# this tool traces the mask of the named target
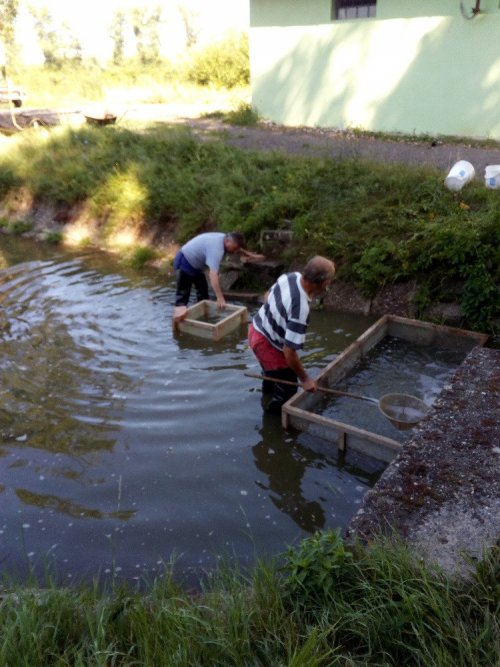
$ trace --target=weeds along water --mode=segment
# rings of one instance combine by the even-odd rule
[[[351,664],[378,665],[447,665],[484,667],[498,663],[498,553],[487,553],[483,562],[476,565],[467,581],[453,580],[420,561],[400,543],[381,539],[368,547],[346,547],[336,533],[326,533],[306,539],[299,548],[288,551],[283,568],[262,561],[245,574],[235,568],[219,567],[194,596],[182,589],[170,575],[152,580],[141,591],[119,586],[106,593],[96,587],[60,588],[47,581],[45,588],[15,588],[1,596],[0,613],[3,640],[0,646],[0,662],[10,666],[46,667],[47,663],[81,665],[97,664],[144,665],[239,665],[250,664],[328,666]]]

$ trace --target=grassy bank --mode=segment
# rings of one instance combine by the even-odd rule
[[[0,661],[1,665],[40,667],[51,665],[144,667],[205,665],[236,666],[247,665],[305,667],[372,665],[389,666],[489,667],[499,662],[498,592],[499,554],[491,551],[467,581],[458,581],[425,566],[400,545],[381,542],[367,549],[346,547],[336,533],[329,532],[306,539],[297,550],[289,549],[281,565],[260,563],[248,576],[233,569],[222,569],[207,579],[199,593],[187,595],[169,572],[137,591],[118,586],[105,593],[96,588],[60,589],[49,583],[45,589],[24,589],[4,595],[0,607]]]
[[[98,221],[93,227],[93,240],[110,248],[125,228],[158,236],[171,235],[180,243],[199,231],[213,229],[228,230],[237,228],[245,232],[255,248],[262,229],[292,228],[295,240],[288,253],[288,260],[300,260],[315,252],[335,258],[339,268],[338,275],[372,297],[381,285],[413,280],[419,285],[414,304],[421,313],[434,302],[460,302],[469,328],[492,331],[500,311],[500,211],[496,192],[474,184],[458,194],[444,189],[441,173],[430,169],[279,155],[245,152],[226,145],[221,136],[202,143],[187,130],[160,125],[135,127],[121,124],[104,128],[59,128],[47,132],[27,131],[3,141],[0,157],[0,200],[4,202],[3,227],[23,230],[34,222],[30,211],[19,216],[14,205],[20,191],[33,201],[32,211],[43,202],[64,210],[69,218],[76,209],[86,221]]]

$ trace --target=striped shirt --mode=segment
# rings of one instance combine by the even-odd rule
[[[254,328],[265,337],[275,347],[280,350],[285,346],[295,350],[303,349],[309,317],[310,300],[300,283],[301,273],[296,272],[282,275],[274,284],[269,293],[266,303],[262,306],[254,317],[253,322]]]

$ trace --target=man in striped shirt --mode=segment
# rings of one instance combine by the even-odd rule
[[[254,317],[249,329],[249,345],[260,363],[264,375],[274,378],[295,383],[299,382],[304,390],[314,392],[316,388],[316,383],[303,368],[298,353],[303,347],[309,318],[310,302],[314,296],[318,296],[327,288],[335,274],[335,264],[323,256],[314,256],[306,265],[302,273],[296,272],[282,275],[271,288],[264,303]],[[272,381],[263,381],[263,394],[270,394],[270,399],[265,410],[272,413],[280,413],[282,405],[295,393],[296,388],[291,386]]]

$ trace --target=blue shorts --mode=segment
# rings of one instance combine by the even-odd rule
[[[180,249],[175,256],[173,266],[175,270],[179,270],[190,275],[191,276],[195,277],[199,275],[204,275],[202,271],[194,268],[188,261],[183,254]]]

